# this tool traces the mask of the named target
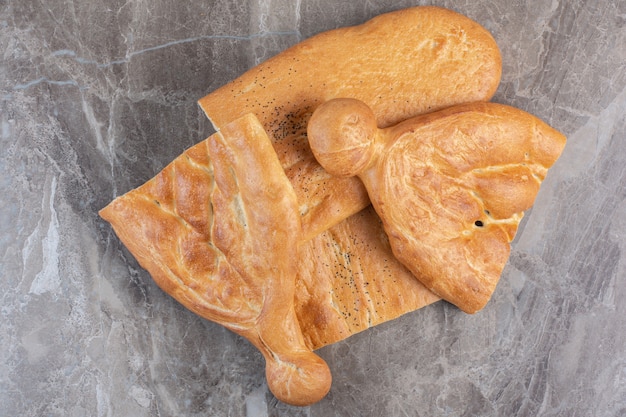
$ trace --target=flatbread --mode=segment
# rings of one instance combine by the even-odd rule
[[[420,6],[382,14],[358,26],[341,28],[321,33],[299,43],[251,69],[236,79],[199,100],[200,105],[217,130],[231,121],[247,113],[255,114],[270,137],[280,161],[296,191],[302,216],[303,240],[311,238],[368,206],[369,200],[362,184],[355,178],[339,178],[330,175],[320,167],[311,153],[306,136],[307,122],[316,107],[332,98],[349,97],[361,100],[373,109],[379,127],[386,127],[416,115],[441,109],[455,104],[490,100],[499,85],[501,72],[501,56],[493,37],[482,26],[468,18],[450,10],[437,7]]]
[[[374,113],[364,103],[354,99],[335,99],[319,107],[310,120],[308,134],[313,152],[324,167],[337,175],[358,176],[365,185],[374,208],[381,218],[395,256],[431,291],[468,313],[473,313],[483,308],[491,297],[509,256],[510,246],[525,211],[531,207],[548,170],[558,158],[567,142],[562,134],[532,115],[516,108],[496,103],[473,103],[451,107],[434,113],[418,116],[386,129],[377,129]]]

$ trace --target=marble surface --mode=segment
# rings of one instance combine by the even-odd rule
[[[380,13],[426,2],[414,1],[246,0],[135,0],[0,0],[0,272],[0,416],[19,416],[626,416],[626,197],[626,2],[609,0],[533,1],[433,1],[476,19],[494,34],[503,54],[503,80],[494,100],[530,111],[567,135],[570,139],[562,157],[548,175],[534,207],[524,219],[509,262],[490,304],[473,317],[440,302],[320,350],[335,375],[332,390],[322,402],[301,409],[276,402],[265,385],[263,358],[247,341],[190,313],[157,288],[96,213],[113,198],[143,183],[188,147],[212,133],[212,128],[195,101],[252,66],[293,44],[325,29],[360,23]]]

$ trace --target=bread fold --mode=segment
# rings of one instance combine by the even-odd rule
[[[390,226],[389,212],[381,209],[391,199],[400,207],[408,202],[400,192],[371,203],[367,190],[395,184],[393,163],[379,173],[386,180],[373,182],[368,174],[361,177],[334,174],[320,165],[311,150],[306,131],[313,113],[326,101],[342,97],[356,98],[372,109],[375,129],[383,129],[391,135],[448,119],[459,109],[482,109],[495,92],[501,76],[501,58],[495,41],[481,25],[453,11],[431,6],[410,8],[381,15],[361,25],[324,32],[287,49],[198,101],[218,132],[184,152],[151,180],[111,202],[99,214],[111,224],[119,238],[163,290],[198,315],[221,324],[248,339],[265,355],[268,385],[279,400],[298,405],[309,405],[326,395],[332,380],[327,365],[312,351],[435,302],[442,296],[471,313],[486,303],[481,291],[465,299],[450,295],[437,282],[450,283],[438,270],[412,266],[414,255],[399,250],[405,233],[415,239],[450,230],[450,221],[411,224],[409,229]],[[472,166],[471,186],[478,197],[489,201],[490,216],[498,220],[496,244],[482,243],[468,251],[482,255],[496,247],[499,267],[503,266],[522,211],[531,205],[537,187],[525,187],[524,175],[546,175],[544,171],[500,164],[493,173],[486,165],[481,173]],[[452,163],[457,154],[446,146],[467,145],[462,138],[472,138],[471,125],[455,131],[453,123],[436,138],[415,135],[409,148],[416,149],[428,142],[438,151],[427,154],[430,159],[449,158],[449,165],[460,172],[463,161]],[[533,196],[512,209],[507,195],[515,195],[520,187]],[[544,130],[534,130],[537,149],[541,149]],[[415,127],[402,122],[426,114]],[[419,261],[428,264],[436,255],[434,249]],[[494,145],[513,148],[494,135]],[[435,198],[440,190],[431,188],[429,196]],[[371,162],[356,160],[351,167]],[[450,142],[449,136],[460,138],[456,144]],[[454,211],[450,205],[442,204],[446,211]],[[474,288],[468,280],[459,283]],[[397,178],[405,181],[403,170]]]
[[[330,388],[331,374],[325,362],[306,345],[294,308],[299,239],[301,231],[296,196],[279,163],[268,138],[255,117],[249,114],[228,124],[219,132],[183,153],[152,179],[140,187],[118,198],[99,212],[109,222],[122,241],[160,287],[196,314],[221,324],[246,338],[260,350],[266,361],[266,375],[269,387],[278,399],[292,405],[308,405],[324,397]]]
[[[217,130],[231,121],[249,112],[256,115],[271,139],[280,161],[297,194],[301,213],[304,239],[312,238],[370,204],[362,183],[355,178],[338,178],[323,170],[312,155],[306,136],[307,123],[316,107],[332,98],[347,97],[360,99],[373,109],[378,126],[386,127],[416,115],[463,103],[490,100],[499,85],[501,73],[501,56],[495,41],[488,31],[471,19],[447,9],[430,6],[419,6],[382,14],[360,25],[327,31],[305,40],[260,64],[199,100],[199,104]]]
[[[353,99],[336,99],[319,106],[309,122],[308,135],[313,152],[322,165],[330,172],[345,176],[358,176],[364,183],[374,208],[381,218],[395,257],[404,265],[430,290],[468,313],[475,313],[486,305],[495,289],[510,252],[510,246],[525,211],[531,207],[548,170],[560,156],[566,141],[563,135],[529,113],[509,106],[493,103],[470,103],[411,118],[385,129],[377,129],[374,113],[363,102]]]

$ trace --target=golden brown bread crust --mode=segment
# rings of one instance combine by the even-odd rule
[[[294,297],[300,221],[295,194],[278,161],[267,136],[254,116],[249,114],[227,125],[218,133],[187,151],[146,184],[116,199],[99,213],[111,223],[117,234],[142,266],[149,271],[158,285],[193,312],[223,325],[250,340],[265,356],[268,385],[276,397],[285,402],[296,405],[311,404],[324,397],[330,388],[331,376],[327,364],[306,346],[294,309]]]
[[[357,179],[330,177],[313,158],[306,139],[306,125],[315,107],[333,97],[349,95],[363,99],[375,109],[380,127],[390,125],[413,115],[459,103],[491,98],[500,80],[500,54],[491,36],[478,24],[449,10],[423,6],[381,16],[361,26],[323,33],[286,51],[200,100],[200,104],[221,133],[189,150],[142,187],[117,199],[100,213],[112,223],[119,237],[164,290],[197,314],[220,323],[249,339],[262,351],[268,362],[267,376],[271,389],[281,400],[300,405],[311,402],[323,392],[323,381],[330,381],[325,364],[311,356],[310,350],[342,339],[358,331],[435,301],[439,298],[424,288],[392,255],[379,221],[370,208],[357,213],[370,203],[364,188]],[[287,294],[292,284],[265,299],[260,295],[288,275],[293,267],[283,259],[245,261],[245,257],[266,253],[271,243],[255,252],[234,237],[243,223],[238,214],[242,201],[237,185],[226,176],[214,178],[210,152],[220,153],[219,141],[229,136],[227,125],[250,112],[259,117],[295,191],[302,222],[301,240],[311,240],[301,246],[295,286],[295,307],[289,307],[279,300],[294,302]],[[289,352],[293,370],[309,369],[311,378],[290,378],[286,368],[272,365],[284,362],[276,352]],[[258,261],[260,270],[277,262],[283,273],[260,286],[260,272],[247,269]],[[215,199],[215,210],[225,211],[238,220],[229,224],[209,208]],[[252,143],[261,135],[255,128],[239,135]],[[283,208],[270,210],[269,217],[288,210],[290,203],[283,201]],[[304,386],[296,387],[279,383],[287,380],[304,382]],[[260,231],[271,227],[255,216]],[[314,395],[308,385],[318,382]],[[334,248],[320,257],[321,248]],[[299,332],[293,309],[303,329]],[[275,253],[284,253],[275,241]],[[339,69],[319,62],[333,62]],[[282,326],[275,319],[283,313]],[[238,157],[226,154],[218,160]],[[228,197],[220,197],[219,188]],[[282,182],[275,187],[286,189]]]
[[[236,79],[201,99],[199,103],[217,129],[248,112],[256,114],[270,137],[282,164],[297,193],[301,213],[304,240],[313,237],[368,205],[369,201],[361,183],[357,179],[333,177],[320,168],[310,152],[306,138],[306,125],[314,109],[323,102],[336,97],[351,97],[361,99],[375,111],[378,127],[390,126],[415,115],[461,103],[489,100],[496,91],[501,76],[501,57],[495,41],[483,27],[466,17],[444,8],[421,6],[380,15],[361,25],[328,31],[307,39],[248,71]]]
[[[190,148],[144,185],[117,198],[99,213],[110,223],[121,240],[162,289],[200,316],[221,323],[236,332],[253,326],[262,302],[250,290],[223,253],[214,244],[212,234],[214,212],[211,208],[215,180],[207,140]],[[393,256],[379,219],[369,206],[361,212],[319,236],[300,245],[297,262],[295,308],[308,347],[313,350],[345,338],[372,325],[388,320],[436,301],[437,297],[424,288]],[[368,286],[376,287],[369,312],[352,308],[361,305]],[[251,131],[243,134],[247,140],[259,134]],[[357,276],[361,277],[362,285],[353,279]],[[222,131],[222,136],[229,136],[227,128]],[[335,297],[331,301],[327,296],[332,293]],[[402,287],[396,293],[397,284]]]
[[[531,207],[549,167],[556,161],[565,145],[565,137],[537,118],[521,110],[495,103],[473,103],[451,107],[437,112],[412,118],[394,126],[379,130],[375,126],[375,116],[364,103],[353,99],[335,99],[317,108],[309,124],[308,134],[313,152],[324,167],[332,172],[348,175],[358,175],[365,184],[375,210],[381,217],[395,256],[433,292],[470,314],[478,311],[488,302],[509,256],[510,245],[525,210]]]
[[[296,313],[308,347],[315,349],[337,342],[361,331],[438,301],[438,297],[424,287],[393,255],[381,222],[372,207],[367,208],[303,244],[300,249],[295,302]]]

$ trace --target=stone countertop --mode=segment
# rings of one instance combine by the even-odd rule
[[[376,2],[313,0],[200,1],[24,0],[0,2],[0,139],[0,299],[0,416],[63,416],[626,416],[626,217],[626,2],[609,0],[433,2],[465,14],[485,26],[496,38],[503,54],[503,78],[494,101],[510,104],[536,115],[569,136],[563,156],[549,174],[534,205],[522,222],[511,256],[495,294],[485,309],[471,316],[442,301],[318,351],[334,372],[333,388],[325,399],[311,407],[297,408],[277,402],[266,388],[262,356],[245,340],[215,324],[198,318],[161,291],[128,253],[96,212],[117,196],[145,182],[188,147],[214,132],[195,101],[259,62],[320,31],[360,23],[380,13],[426,2],[385,0]]]

